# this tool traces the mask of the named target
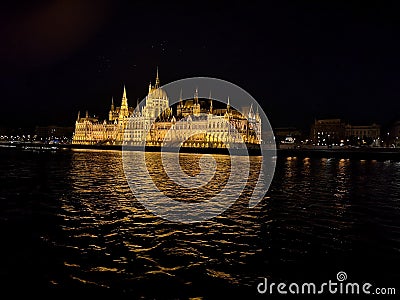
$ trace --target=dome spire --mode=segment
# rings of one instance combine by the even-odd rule
[[[157,65],[156,78],[155,88],[159,88],[160,84],[159,75],[158,67]]]

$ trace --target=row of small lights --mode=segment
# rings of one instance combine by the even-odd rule
[[[339,145],[339,143],[334,144],[336,143],[331,144],[334,146],[344,146],[344,140],[341,140]],[[306,145],[309,141],[307,138],[304,142],[303,140],[300,141],[302,145],[303,144],[306,143]],[[374,143],[380,140],[379,136],[377,139],[373,139],[373,141]],[[322,143],[318,142],[317,145],[326,145],[326,143]],[[364,144],[366,143],[364,139],[362,139],[362,143]],[[295,142],[296,138],[292,138],[293,142]],[[326,142],[326,141],[325,137],[322,141],[322,142]],[[361,138],[359,137],[357,137],[357,140],[361,140]],[[350,142],[350,140],[348,139],[346,139],[346,142]],[[396,137],[396,140],[400,139],[398,138],[400,137]],[[283,141],[281,141],[281,143],[286,143]],[[314,143],[313,145],[315,145]],[[328,136],[329,138],[329,135]]]
[[[31,138],[31,136],[30,135],[24,136],[26,135],[18,136],[20,135],[14,136],[10,136],[10,137],[6,135],[1,135],[0,138],[2,140],[9,141],[13,141],[30,140],[34,141],[39,140],[41,141],[46,140],[69,140],[72,138],[64,137],[57,137],[53,136],[45,138],[42,138],[38,139],[36,135]]]

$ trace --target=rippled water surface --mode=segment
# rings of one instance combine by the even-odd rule
[[[257,207],[248,209],[244,200],[249,194],[249,189],[245,189],[240,199],[222,215],[204,222],[192,224],[180,224],[169,222],[150,213],[136,200],[127,183],[123,169],[120,151],[91,151],[43,153],[6,150],[1,150],[0,180],[0,216],[2,247],[0,274],[3,285],[10,287],[44,289],[108,290],[148,298],[167,298],[212,297],[218,291],[223,295],[237,295],[244,292],[249,299],[257,295],[256,287],[262,276],[275,281],[335,280],[337,271],[345,271],[352,280],[367,281],[383,286],[397,286],[400,279],[400,162],[327,159],[300,159],[283,157],[278,159],[274,179],[267,195]],[[146,160],[157,184],[162,186],[166,193],[185,200],[197,200],[201,195],[174,189],[160,169],[156,154],[149,154]],[[216,174],[202,193],[206,196],[225,184],[230,165],[228,156],[215,155]],[[184,172],[197,174],[199,156],[186,153],[181,161]],[[260,158],[252,157],[250,162],[257,167]]]

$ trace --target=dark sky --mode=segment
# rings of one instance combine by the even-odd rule
[[[156,66],[160,69],[161,84],[188,77],[199,76],[217,77],[239,85],[250,93],[263,107],[273,126],[295,126],[307,128],[314,118],[337,117],[359,124],[378,122],[384,125],[400,116],[400,8],[393,2],[376,2],[320,1],[300,3],[276,1],[271,2],[233,1],[225,2],[213,1],[157,2],[151,1],[98,1],[52,0],[33,4],[28,1],[12,5],[0,4],[0,79],[1,113],[0,126],[73,125],[78,110],[106,115],[112,95],[119,104],[125,82],[130,105],[144,97],[150,80],[154,81]]]

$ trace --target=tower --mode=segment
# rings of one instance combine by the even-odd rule
[[[129,116],[128,100],[126,96],[126,89],[124,84],[123,90],[123,94],[122,98],[121,105],[119,113],[119,118],[122,119]]]
[[[182,93],[182,89],[181,87],[180,94],[179,102],[177,110],[177,115],[182,116],[183,114],[183,104]]]
[[[139,97],[137,100],[136,108],[135,109],[135,113],[137,114],[141,113],[140,112]]]
[[[149,92],[146,98],[146,103],[143,109],[143,113],[146,118],[156,118],[162,114],[165,110],[169,108],[169,100],[167,94],[160,86],[160,82],[158,68],[157,69],[156,78],[156,82],[154,86],[149,85]]]
[[[124,107],[128,107],[126,93],[126,89],[124,84],[123,90],[123,94],[122,99],[121,108]]]
[[[253,103],[251,103],[249,111],[248,116],[249,119],[253,119],[254,118]]]
[[[198,89],[196,88],[194,96],[194,97],[193,114],[195,115],[199,115],[200,113],[200,105],[198,99]]]
[[[109,113],[109,121],[113,121],[114,119],[115,108],[114,105],[113,96],[112,98],[111,105]]]
[[[259,122],[260,121],[260,117],[258,105],[257,105],[255,117],[256,121]]]

